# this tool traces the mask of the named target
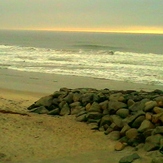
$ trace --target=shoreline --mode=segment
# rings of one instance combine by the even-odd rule
[[[116,81],[112,80],[95,78],[87,77],[76,76],[64,75],[52,74],[33,72],[27,72],[14,70],[6,69],[0,69],[0,88],[3,89],[13,90],[36,93],[50,94],[60,89],[61,88],[66,87],[71,89],[78,88],[88,88],[103,89],[107,88],[113,90],[137,90],[152,91],[156,89],[163,89],[163,85],[153,85],[138,83],[125,82],[121,81]]]

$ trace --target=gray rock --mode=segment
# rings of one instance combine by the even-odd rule
[[[124,125],[122,120],[119,116],[115,115],[111,115],[110,118],[111,116],[112,121],[118,128],[122,128]]]
[[[43,106],[48,107],[52,104],[53,100],[53,96],[51,95],[47,96],[41,98],[37,101],[35,102],[35,106]]]
[[[138,127],[138,132],[143,132],[147,130],[148,129],[153,129],[155,126],[148,120],[144,120],[141,124],[139,128]]]
[[[54,109],[48,112],[48,115],[59,115],[60,110],[61,109],[57,108],[55,109]]]
[[[136,153],[134,153],[128,156],[125,156],[120,159],[119,163],[131,163],[135,160],[140,158],[140,156]]]
[[[134,120],[134,121],[131,126],[134,128],[139,128],[141,124],[145,119],[145,117],[146,116],[142,115],[138,117]]]
[[[109,116],[111,115],[106,115],[102,117],[100,122],[100,126],[102,126],[106,124],[111,125],[112,121],[111,117]]]
[[[86,116],[88,120],[89,119],[92,119],[97,120],[101,119],[102,115],[101,113],[97,112],[88,112]]]
[[[149,101],[145,103],[144,111],[146,112],[151,111],[156,105],[157,107],[157,102],[155,101]]]
[[[40,106],[35,108],[31,110],[29,111],[31,112],[41,114],[47,114],[49,112],[44,106]]]
[[[69,104],[73,102],[73,94],[70,92],[67,96],[62,99],[67,102]]]
[[[102,110],[101,111],[100,106],[97,102],[93,102],[93,103],[89,109],[88,111],[91,112],[101,112]]]
[[[151,163],[163,163],[163,157],[156,157],[152,159]]]
[[[120,133],[122,136],[126,135],[126,133],[131,127],[127,124],[125,124],[121,130]]]
[[[162,134],[163,136],[163,126],[157,126],[152,132],[153,135],[158,134]]]
[[[82,122],[86,122],[87,121],[86,114],[82,114],[76,117],[76,121]]]
[[[108,136],[110,138],[108,139],[114,140],[118,140],[120,137],[120,132],[118,131],[114,131],[110,132]]]
[[[80,99],[80,100],[84,106],[88,103],[91,103],[93,100],[93,93],[86,93],[82,95]]]
[[[128,117],[129,113],[129,110],[127,109],[122,109],[124,108],[120,109],[115,113],[122,118],[124,118]]]
[[[67,103],[61,108],[60,113],[59,115],[64,116],[65,115],[69,115],[70,113],[70,109],[68,104]]]
[[[149,151],[156,150],[160,148],[160,141],[163,137],[162,135],[158,134],[154,135],[153,135],[146,138],[144,147],[145,151]]]
[[[130,129],[126,131],[126,137],[129,139],[133,139],[137,137],[138,136],[138,132],[137,129],[134,128],[130,128]]]
[[[127,108],[127,104],[126,104],[122,102],[116,101],[109,101],[108,109],[110,114],[112,114],[116,113],[117,110],[121,108]]]

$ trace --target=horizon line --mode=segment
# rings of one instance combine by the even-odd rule
[[[94,30],[88,29],[51,29],[45,28],[47,29],[32,28],[34,29],[28,28],[16,28],[18,29],[14,28],[16,29],[0,29],[1,30],[13,30],[17,31],[15,30],[20,31],[47,31],[62,32],[87,32],[88,34],[88,32],[92,33],[90,32],[95,33],[121,33],[124,34],[122,33],[126,34],[124,33],[128,34],[126,33],[131,34],[163,34],[163,30],[159,31],[153,30],[102,30],[96,29],[98,30],[92,29]]]

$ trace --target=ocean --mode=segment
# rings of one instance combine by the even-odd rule
[[[0,30],[0,69],[11,69],[21,71],[39,72],[55,74],[69,75],[82,76],[123,81],[138,83],[142,83],[150,85],[163,85],[163,35],[153,34],[131,34],[109,33],[66,32],[29,31],[10,31]]]

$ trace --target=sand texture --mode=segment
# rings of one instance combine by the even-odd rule
[[[51,163],[55,162],[60,163],[77,163],[75,162],[83,163],[87,162],[94,163],[118,163],[120,158],[133,152],[133,148],[127,147],[123,151],[119,152],[114,151],[114,147],[116,142],[109,140],[107,136],[102,132],[90,130],[89,126],[84,123],[76,122],[73,116],[54,117],[46,115],[41,115],[29,113],[26,108],[41,97],[50,93],[52,93],[62,87],[74,88],[83,87],[95,87],[98,89],[106,88],[115,89],[147,89],[151,90],[154,88],[162,88],[162,86],[152,86],[110,81],[109,80],[91,79],[79,77],[52,75],[47,75],[32,73],[28,73],[5,70],[0,70],[0,147],[0,156],[2,153],[6,156],[0,162],[23,163]],[[139,154],[144,158],[140,161],[149,163],[149,160],[144,157],[144,152]]]

